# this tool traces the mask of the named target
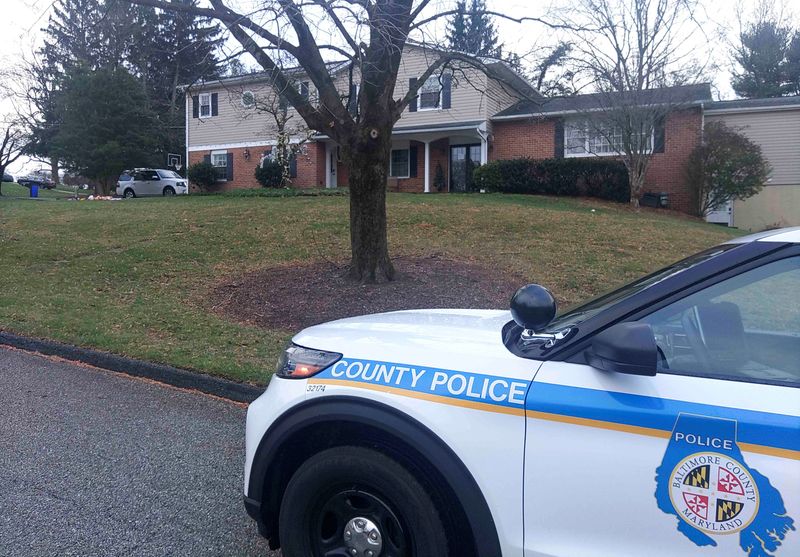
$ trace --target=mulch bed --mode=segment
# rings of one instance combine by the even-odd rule
[[[433,256],[422,258],[398,258],[393,261],[399,277],[391,283],[361,285],[344,278],[345,266],[338,267],[328,262],[268,268],[236,278],[217,286],[212,290],[209,302],[213,311],[235,321],[264,327],[295,330],[330,320],[366,314],[406,309],[451,308],[506,309],[513,294],[526,281],[474,263],[457,262]]]

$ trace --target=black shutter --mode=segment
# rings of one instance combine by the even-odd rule
[[[350,84],[350,88],[348,102],[348,111],[354,118],[357,114],[358,110],[358,88],[356,84]]]
[[[418,172],[417,168],[418,166],[418,149],[417,145],[412,145],[409,149],[409,177],[418,177]]]
[[[218,94],[216,93],[212,93],[211,96],[211,116],[217,116],[218,114]]]
[[[233,180],[234,174],[233,169],[234,171],[233,164],[233,153],[227,153],[227,158],[226,179],[229,181]]]
[[[203,158],[203,162],[206,163],[211,163],[211,156],[210,154],[208,155],[204,155]]]
[[[442,109],[450,109],[451,105],[452,75],[450,74],[443,74],[442,77]]]
[[[199,118],[199,96],[192,96],[192,117],[195,118]]]
[[[304,100],[308,100],[309,94],[309,82],[304,81],[300,83],[300,85],[299,89],[300,95]]]
[[[559,118],[555,120],[554,147],[554,158],[564,158],[565,149],[564,142],[565,144],[564,122],[563,118]]]
[[[282,94],[280,96],[279,94],[278,105],[280,110],[286,110],[288,107],[288,101],[286,97]]]
[[[413,99],[409,102],[409,112],[416,112],[418,107],[417,101],[418,95],[415,95]],[[417,78],[409,78],[409,91],[415,88],[417,84]]]
[[[290,178],[296,178],[297,176],[297,159],[296,155],[291,155],[290,157],[289,166],[290,174]]]
[[[658,117],[654,123],[653,153],[665,153],[665,117]]]

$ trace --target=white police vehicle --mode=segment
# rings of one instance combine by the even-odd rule
[[[442,310],[396,312],[342,320],[305,329],[294,338],[265,394],[250,405],[247,418],[246,507],[273,546],[282,546],[285,557],[512,556],[787,556],[800,556],[800,316],[800,231],[799,227],[745,237],[698,254],[556,317],[555,303],[547,290],[534,285],[519,289],[508,311]]]

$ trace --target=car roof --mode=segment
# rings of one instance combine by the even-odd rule
[[[769,230],[736,238],[730,240],[725,244],[743,244],[756,241],[763,242],[796,243],[800,243],[800,227],[794,227]]]

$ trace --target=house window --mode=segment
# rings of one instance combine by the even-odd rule
[[[217,179],[221,181],[228,179],[228,171],[227,167],[228,157],[226,151],[216,151],[211,153],[211,163],[214,167],[217,174]]]
[[[199,94],[199,117],[209,117],[212,115],[211,98],[211,94],[207,93]]]
[[[254,107],[256,103],[255,94],[251,91],[245,91],[242,93],[241,100],[242,106],[245,108],[250,108]]]
[[[618,154],[623,148],[624,133],[621,128],[611,125],[600,127],[596,124],[591,125],[584,122],[566,122],[564,140],[565,140],[564,151],[566,157],[597,156],[612,156]],[[646,152],[652,151],[653,142],[653,130],[650,134],[641,138],[641,144]]]
[[[441,104],[441,98],[442,88],[439,76],[430,76],[425,82],[420,89],[419,100],[419,110],[432,110],[440,108]]]
[[[409,162],[410,159],[409,154],[409,149],[396,149],[391,151],[390,177],[397,178],[408,178],[410,173]]]

